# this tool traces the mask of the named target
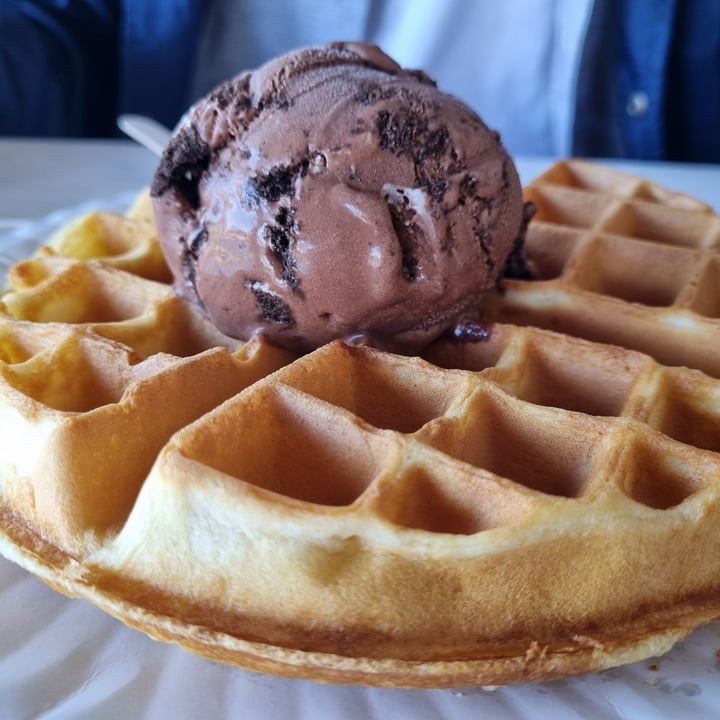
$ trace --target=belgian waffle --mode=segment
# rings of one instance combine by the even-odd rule
[[[536,280],[507,280],[470,323],[465,341],[441,339],[419,359],[334,342],[298,359],[257,340],[241,343],[222,336],[147,271],[154,243],[146,215],[95,224],[83,218],[10,272],[0,325],[0,551],[64,593],[86,598],[138,629],[208,657],[262,671],[332,682],[414,687],[460,686],[549,679],[605,668],[662,653],[694,627],[720,616],[720,352],[718,345],[718,219],[706,206],[606,168],[566,161],[526,188],[538,208],[526,241]],[[629,254],[642,270],[671,257],[665,289],[660,269],[641,272],[643,289],[633,289]],[[143,234],[144,250],[128,242],[134,224]],[[617,270],[603,253],[615,251],[625,260]],[[105,239],[121,228],[121,242]]]
[[[531,324],[595,341],[611,343],[648,353],[666,365],[688,365],[720,378],[720,355],[717,340],[720,336],[720,217],[707,205],[686,195],[671,192],[649,181],[594,164],[576,160],[556,164],[525,188],[526,198],[535,202],[538,208],[529,230],[525,245],[534,262],[536,277],[532,283],[508,279],[486,309],[483,317],[512,323]]]

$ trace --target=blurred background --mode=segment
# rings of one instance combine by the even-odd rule
[[[271,0],[1,0],[0,5],[0,135],[20,137],[117,137],[116,118],[119,113],[139,113],[173,127],[188,106],[223,80],[296,47],[336,40],[360,40],[378,44],[404,67],[425,69],[442,89],[463,99],[500,133],[510,153],[529,155],[569,155],[694,162],[720,162],[720,0]]]

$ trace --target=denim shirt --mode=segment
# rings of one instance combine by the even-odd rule
[[[720,3],[715,0],[655,0],[651,1],[597,0],[588,28],[578,77],[573,142],[574,155],[697,162],[720,162]]]
[[[115,134],[115,118],[120,111],[147,114],[172,127],[190,102],[207,0],[0,0],[0,134],[62,136],[109,136]],[[579,156],[720,162],[720,0],[595,0],[581,56],[572,122],[572,152]],[[497,63],[523,62],[522,47],[509,46]],[[517,22],[533,22],[522,3],[518,3]],[[275,13],[283,3],[273,0]],[[536,97],[542,98],[543,88],[537,88]],[[537,109],[527,107],[528,117]]]
[[[114,134],[115,117],[120,112],[135,112],[152,116],[167,124],[173,124],[185,108],[188,100],[188,78],[192,73],[204,0],[3,0],[0,4],[0,134],[43,136],[106,136]]]

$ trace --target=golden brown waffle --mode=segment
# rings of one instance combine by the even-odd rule
[[[698,625],[720,616],[720,381],[690,367],[669,367],[638,351],[517,324],[496,322],[475,328],[476,341],[439,341],[418,359],[335,342],[299,359],[255,340],[243,345],[218,335],[191,308],[178,309],[168,286],[130,274],[103,261],[64,258],[44,252],[12,269],[0,327],[0,551],[66,594],[85,597],[134,627],[204,655],[252,669],[333,682],[416,687],[462,686],[548,679],[604,668],[660,654]],[[534,184],[527,192],[539,204],[538,221],[527,242],[541,274],[558,255],[556,236],[569,237],[554,282],[568,295],[587,303],[588,289],[578,290],[569,269],[602,232],[583,234],[558,226]],[[627,177],[646,199],[607,202],[682,213],[711,229],[718,219],[706,208]],[[600,183],[618,187],[623,176],[585,164],[565,163],[545,177],[584,179],[585,190],[557,190],[597,200]],[[549,281],[513,282],[489,304],[493,312],[519,312],[512,299],[547,287]],[[710,238],[691,251],[702,278],[716,267]],[[595,284],[591,302],[607,302],[618,326],[628,299],[599,294]],[[719,349],[707,335],[703,357],[718,364]],[[629,240],[647,253],[651,264],[654,245]]]
[[[666,365],[688,365],[720,378],[720,353],[717,340],[720,335],[720,218],[707,205],[686,195],[674,193],[645,180],[583,161],[573,160],[556,164],[526,187],[526,198],[534,201],[538,209],[528,231],[526,247],[535,265],[535,281],[505,281],[502,292],[491,298],[485,310],[485,318],[514,323],[535,325],[591,340],[611,343],[645,352]]]
[[[170,283],[171,275],[163,257],[158,240],[153,217],[149,192],[147,189],[138,195],[131,208],[123,215],[115,213],[99,211],[88,213],[58,230],[39,251],[38,255],[58,255],[82,260],[101,259],[105,265],[125,270],[144,278]]]

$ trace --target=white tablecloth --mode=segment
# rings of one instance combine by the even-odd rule
[[[135,191],[151,182],[157,159],[150,152],[130,141],[80,141],[0,139],[0,226],[27,219],[39,218],[55,210],[82,203],[88,199],[115,195],[124,192]]]
[[[147,150],[129,141],[83,141],[0,139],[0,224],[41,217],[55,210],[83,203],[89,199],[109,197],[120,193],[136,191],[151,182],[158,159]],[[682,189],[712,204],[720,211],[720,166],[703,166],[634,162],[611,162],[636,174],[644,175],[675,189]],[[520,157],[515,160],[523,182],[528,182],[550,163],[553,159]]]

